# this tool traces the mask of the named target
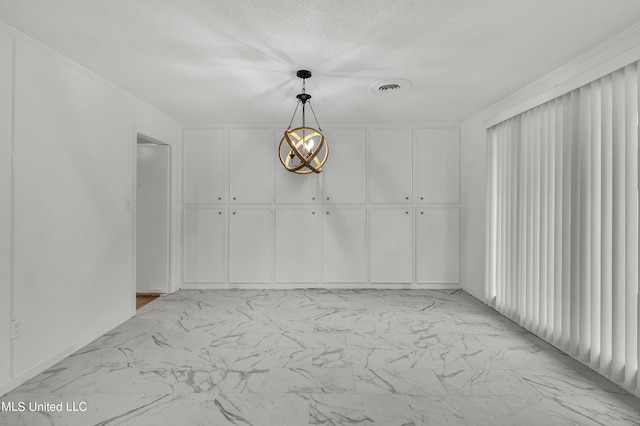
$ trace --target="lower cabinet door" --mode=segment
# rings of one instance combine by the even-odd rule
[[[273,209],[269,208],[234,208],[230,209],[229,230],[229,282],[234,283],[273,283],[274,253],[274,230]]]
[[[183,283],[226,283],[226,270],[225,241],[226,217],[224,209],[192,206],[183,208]]]
[[[370,283],[413,283],[413,217],[412,210],[408,208],[382,208],[371,208],[369,221],[370,225],[369,239],[370,267]]]
[[[416,283],[459,283],[459,207],[423,207],[416,210]]]
[[[364,283],[367,279],[366,261],[367,253],[366,246],[367,216],[365,207],[337,207],[335,208],[325,208],[322,217],[323,221],[322,232],[323,243],[322,248],[322,277],[324,282],[335,283]]]
[[[321,212],[320,208],[293,207],[276,209],[276,267],[276,281],[284,283],[316,283],[320,281],[321,227]]]

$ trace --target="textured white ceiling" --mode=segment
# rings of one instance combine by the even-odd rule
[[[320,123],[425,122],[462,120],[566,63],[640,21],[640,0],[176,0],[0,0],[0,20],[46,45],[184,123],[289,123],[301,84],[294,71],[305,67],[315,74],[306,84]],[[388,95],[372,94],[368,89],[372,82],[406,78],[414,83],[408,90]]]

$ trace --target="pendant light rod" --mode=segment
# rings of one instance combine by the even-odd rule
[[[300,104],[300,102],[299,101],[296,105],[296,107],[292,116],[290,123],[288,127],[288,130],[292,128],[291,127],[299,106]]]
[[[302,83],[302,92],[295,97],[302,103],[302,127],[306,127],[306,121],[305,108],[307,101],[311,100],[311,95],[306,94],[306,79],[311,77],[312,73],[307,70],[300,70],[295,74],[304,81]]]
[[[312,106],[310,101],[309,104],[309,105],[315,120],[319,131],[322,131],[321,126],[320,126]],[[303,121],[304,123],[304,119],[303,117]],[[304,112],[304,109],[303,110]],[[304,127],[304,124],[303,125]]]

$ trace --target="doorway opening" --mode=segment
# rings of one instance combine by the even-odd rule
[[[170,187],[171,149],[170,145],[161,143],[138,134],[136,150],[136,199],[135,203],[136,279],[136,309],[151,301],[160,295],[169,293],[170,277]]]

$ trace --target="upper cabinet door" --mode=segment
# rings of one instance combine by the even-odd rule
[[[419,203],[442,204],[457,204],[459,200],[459,142],[458,129],[419,129],[417,133],[417,195]]]
[[[230,202],[245,204],[271,204],[274,199],[274,168],[278,161],[273,130],[269,129],[230,129],[229,144],[230,159],[229,163],[230,187]]]
[[[413,160],[412,137],[412,129],[374,129],[369,131],[369,167],[368,172],[369,180],[369,202],[381,204],[396,204],[411,203],[412,197],[412,166]]]
[[[222,129],[185,129],[183,133],[183,204],[220,204],[226,202],[226,182],[225,178],[226,154],[226,131]]]
[[[328,158],[322,173],[323,191],[322,195],[324,203],[341,204],[366,204],[366,131],[362,129],[330,129],[325,134],[330,149]]]

